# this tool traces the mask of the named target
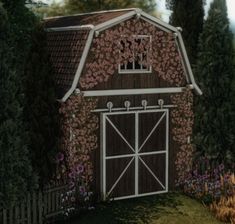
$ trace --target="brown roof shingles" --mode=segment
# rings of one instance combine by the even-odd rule
[[[55,79],[57,88],[57,94],[59,98],[63,97],[66,92],[71,88],[74,78],[77,69],[87,40],[89,32],[89,29],[81,29],[83,30],[70,31],[66,31],[48,32],[47,35],[48,50],[50,55],[50,58],[55,75]]]
[[[71,87],[82,55],[84,50],[85,45],[88,37],[90,28],[84,27],[78,30],[70,30],[58,31],[48,30],[47,35],[47,41],[48,49],[50,56],[50,60],[54,69],[55,79],[57,90],[57,97],[61,99]],[[97,25],[125,14],[130,12],[135,9],[126,9],[128,10],[112,11],[100,12],[87,14],[83,14],[71,16],[49,18],[44,21],[44,26],[47,30],[47,28],[55,28],[73,26],[78,26],[91,24],[93,25]]]

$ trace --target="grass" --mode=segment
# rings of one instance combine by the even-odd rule
[[[135,199],[111,202],[100,204],[93,210],[81,215],[77,219],[63,222],[61,223],[72,224],[100,224],[98,223],[107,224],[220,224],[221,222],[217,221],[211,214],[203,205],[196,201],[188,197],[179,194],[173,193],[168,194],[160,195]]]

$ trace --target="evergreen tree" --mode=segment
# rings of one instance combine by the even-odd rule
[[[190,61],[193,66],[196,62],[197,50],[199,35],[202,32],[203,24],[204,11],[203,6],[203,0],[168,0],[168,3],[169,7],[173,12],[170,18],[170,24],[177,27],[181,27],[182,29],[182,34],[187,52]]]
[[[35,11],[40,14],[45,14],[48,16],[67,15],[79,13],[83,13],[95,11],[106,10],[118,9],[127,8],[140,8],[149,13],[151,13],[155,12],[156,3],[155,0],[115,0],[117,1],[109,0],[65,0],[65,4],[63,5],[54,2],[50,7],[40,9]]]
[[[226,2],[223,0],[214,0],[210,7],[207,20],[205,22],[201,36],[200,34],[198,59],[197,62],[196,75],[203,92],[203,96],[196,98],[195,131],[197,148],[201,154],[210,156],[213,159],[219,161],[234,162],[234,154],[233,145],[234,141],[233,122],[235,114],[232,107],[232,82],[234,78],[233,59],[233,47],[232,43],[233,37],[231,32],[229,29],[229,19],[228,21]]]
[[[8,20],[7,13],[3,8],[0,2],[0,106],[1,104],[0,111],[0,207],[5,207],[12,204],[25,195],[27,191],[35,187],[36,178],[33,174],[31,163],[30,161],[26,138],[26,130],[23,122],[22,99],[22,90],[20,84],[21,82],[16,70],[15,63],[16,58],[14,56],[12,48],[13,44],[11,40],[11,32],[10,25]]]
[[[55,91],[53,74],[49,62],[49,58],[46,51],[46,36],[42,26],[37,26],[34,32],[32,42],[32,47],[27,61],[28,61],[26,72],[26,102],[24,110],[29,127],[30,147],[32,154],[32,158],[34,170],[39,175],[40,184],[47,183],[50,179],[54,170],[53,161],[57,150],[56,145],[59,128],[57,122],[58,121]]]
[[[105,10],[116,9],[134,7],[138,7],[149,12],[153,12],[156,4],[154,0],[115,0],[117,1],[108,0],[66,0],[66,8],[71,12],[88,12],[100,10]]]

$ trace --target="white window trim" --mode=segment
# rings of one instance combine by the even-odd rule
[[[145,69],[141,68],[143,69],[121,69],[121,65],[119,63],[118,68],[118,73],[121,74],[148,74],[152,73],[152,66],[150,63],[149,68]],[[150,40],[150,47],[152,51],[152,35],[133,35],[133,37],[143,38],[148,37]],[[148,55],[148,52],[147,53]]]

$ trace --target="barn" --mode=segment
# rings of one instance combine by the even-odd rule
[[[68,171],[67,176],[71,189],[79,185],[79,193],[88,197],[92,194],[103,200],[110,199],[122,199],[164,193],[174,189],[177,184],[184,178],[191,166],[193,149],[191,141],[193,120],[193,114],[192,107],[194,94],[203,94],[195,82],[179,28],[174,27],[136,8],[104,11],[69,16],[49,18],[45,20],[45,28],[47,32],[47,46],[55,76],[57,96],[60,103],[61,124],[62,136],[60,145],[65,157]],[[64,168],[61,164],[61,173],[65,173]]]

